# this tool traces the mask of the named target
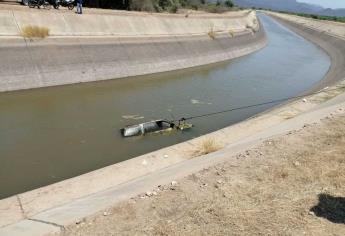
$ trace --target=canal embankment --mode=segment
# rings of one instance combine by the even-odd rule
[[[28,11],[0,10],[0,55],[0,92],[105,80],[171,71],[211,64],[228,60],[249,54],[260,49],[266,45],[265,33],[261,28],[254,12],[243,11],[222,15],[198,15],[138,14],[88,14],[78,15],[66,12],[58,13],[35,11]],[[26,38],[21,36],[24,29],[29,26],[35,26],[49,30],[49,37],[42,39]]]
[[[311,90],[317,90],[342,80],[345,78],[345,72],[344,68],[345,62],[345,44],[343,43],[345,39],[345,24],[343,23],[334,22],[318,20],[307,18],[291,15],[268,12],[267,13],[286,26],[318,46],[327,52],[330,57],[332,62],[331,67],[325,78],[315,85]]]
[[[263,141],[275,136],[298,129],[308,123],[313,123],[328,115],[333,111],[344,107],[344,96],[335,97],[343,91],[344,81],[333,87],[330,91],[325,90],[324,92],[273,110],[267,113],[230,127],[196,139],[151,153],[68,180],[9,198],[0,202],[3,228],[4,233],[14,232],[18,235],[34,228],[39,233],[50,231],[59,231],[64,226],[71,224],[84,217],[95,213],[115,203],[155,187],[155,186],[189,174],[215,163],[227,160],[237,154]],[[206,156],[193,158],[193,154],[203,140],[212,138],[220,145],[226,148],[216,153]],[[328,42],[340,50],[344,47],[345,41],[339,38],[308,28],[300,28],[304,31],[311,31],[315,40],[320,35],[325,34],[324,46]],[[334,68],[340,73],[334,73],[328,83],[334,83],[342,80],[341,69]],[[344,67],[335,55],[333,56],[332,63],[339,66]],[[323,47],[332,57],[332,50],[327,51],[327,46]]]

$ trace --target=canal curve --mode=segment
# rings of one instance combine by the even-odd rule
[[[108,81],[5,93],[0,93],[0,199],[75,176],[137,156],[167,146],[187,140],[236,123],[268,109],[276,104],[261,106],[190,121],[196,126],[191,130],[183,133],[179,132],[168,135],[150,135],[143,137],[123,139],[118,130],[127,125],[160,118],[174,119],[214,112],[230,108],[249,105],[297,95],[316,85],[326,74],[330,66],[330,59],[324,51],[265,15],[260,15],[260,19],[266,31],[268,39],[267,47],[250,55],[223,63],[175,72]]]

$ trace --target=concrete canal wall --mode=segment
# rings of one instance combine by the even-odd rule
[[[324,21],[301,17],[298,16],[275,13],[268,12],[269,15],[273,17],[281,23],[292,30],[320,47],[327,52],[331,59],[331,67],[324,79],[314,86],[311,90],[317,90],[325,87],[345,79],[345,23],[332,22],[328,21]]]
[[[0,92],[95,81],[127,77],[183,69],[224,61],[251,53],[265,46],[266,42],[265,33],[261,28],[254,12],[241,12],[223,15],[191,16],[187,17],[179,15],[175,16],[154,14],[104,15],[86,14],[81,16],[69,13],[47,13],[35,11],[0,11]],[[42,40],[24,38],[20,36],[22,29],[29,25],[50,28],[50,36]]]
[[[332,67],[325,79],[326,83],[321,82],[318,87],[343,81],[332,89],[339,89],[338,91],[334,90],[309,97],[304,101],[297,101],[271,111],[267,113],[232,126],[195,139],[150,153],[119,163],[67,180],[5,199],[0,201],[0,235],[25,235],[29,232],[33,235],[40,235],[50,232],[58,232],[64,227],[108,207],[117,202],[151,189],[160,184],[164,184],[199,170],[215,163],[234,158],[239,153],[276,135],[300,128],[307,123],[317,122],[321,115],[326,116],[332,111],[344,106],[345,96],[341,95],[323,104],[319,105],[328,98],[336,96],[344,91],[341,87],[345,85],[344,79],[345,57],[345,40],[340,35],[334,36],[310,27],[306,23],[304,26],[290,20],[286,20],[285,24],[320,46],[332,57]],[[225,149],[210,155],[198,157],[191,159],[192,155],[203,140],[212,138]]]

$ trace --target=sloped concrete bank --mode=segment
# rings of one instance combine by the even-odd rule
[[[254,11],[241,11],[222,14],[191,14],[187,16],[180,14],[156,14],[140,12],[112,11],[113,14],[99,13],[94,14],[90,13],[86,10],[83,15],[77,15],[72,12],[48,11],[39,11],[35,9],[26,9],[25,11],[9,10],[0,10],[0,36],[20,36],[22,31],[26,26],[31,25],[48,28],[50,36],[114,36],[119,37],[170,36],[201,35],[206,33],[211,29],[217,32],[243,32],[249,27],[253,28],[257,25],[256,16]]]
[[[184,69],[228,60],[248,54],[260,49],[266,45],[266,39],[264,31],[260,27],[254,12],[245,12],[236,18],[227,17],[209,18],[178,17],[174,18],[153,16],[110,16],[88,15],[73,22],[75,15],[65,14],[41,15],[34,13],[17,13],[12,16],[0,12],[0,16],[6,20],[0,23],[0,28],[8,34],[0,38],[0,88],[0,92],[60,85],[120,78]],[[22,28],[30,24],[50,28],[52,37],[42,40],[29,40],[18,36]],[[72,38],[70,32],[75,32]]]
[[[345,67],[344,62],[340,57],[342,53],[338,54],[337,50],[344,50],[345,41],[341,39],[305,26],[295,25],[309,39],[319,43],[332,57],[332,68],[327,76],[325,85],[343,80],[339,84],[334,86],[330,92],[326,90],[322,93],[309,97],[304,101],[297,101],[275,109],[270,112],[193,140],[166,148],[123,162],[45,187],[11,197],[0,201],[0,235],[40,235],[49,232],[60,232],[64,226],[78,222],[85,217],[107,208],[120,201],[154,188],[159,184],[164,184],[182,177],[218,162],[225,161],[237,154],[273,136],[303,127],[304,124],[316,122],[321,118],[340,108],[344,108],[345,100],[344,91],[344,75],[342,71]],[[191,159],[202,141],[210,138],[214,139],[218,145],[226,148],[216,153]],[[287,24],[293,25],[289,20]],[[330,101],[322,103],[333,97]]]
[[[330,85],[337,83],[345,78],[345,24],[333,22],[328,22],[304,18],[296,16],[274,13],[267,13],[279,22],[323,49],[330,56],[331,60],[331,67],[324,79],[315,85],[311,90],[313,91],[318,90]]]

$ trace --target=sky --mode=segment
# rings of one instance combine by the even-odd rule
[[[345,0],[296,0],[299,2],[303,2],[315,4],[320,5],[326,8],[345,8]]]

